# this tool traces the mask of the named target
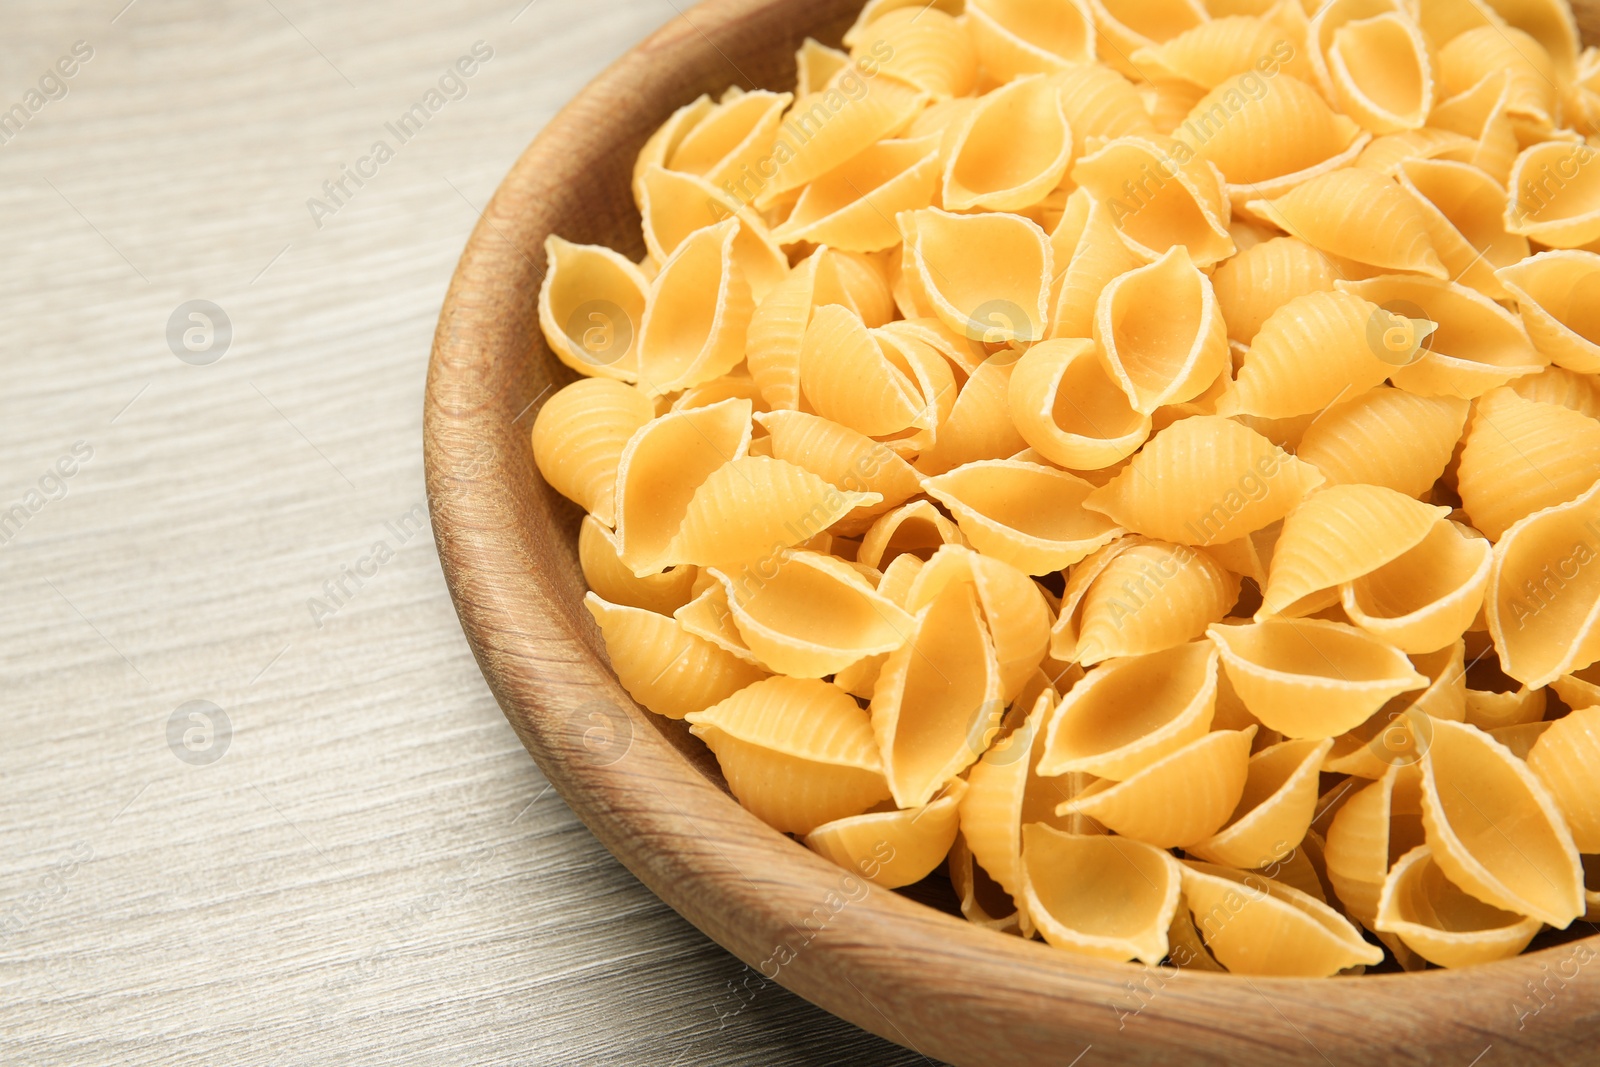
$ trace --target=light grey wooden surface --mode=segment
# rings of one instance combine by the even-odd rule
[[[458,251],[499,178],[543,122],[604,65],[677,13],[673,0],[533,0],[318,4],[305,0],[0,1],[0,109],[23,105],[0,149],[0,802],[0,1064],[329,1064],[334,1063],[801,1064],[925,1062],[823,1015],[749,972],[658,902],[599,846],[546,785],[498,711],[460,635],[427,529],[407,537],[404,516],[424,514],[419,435],[423,376],[435,318]],[[476,44],[492,52],[403,146],[388,128]],[[226,351],[198,334],[171,350],[168,318],[191,299],[219,305],[233,329]],[[382,139],[395,154],[336,205],[322,191]],[[93,55],[58,83],[45,76],[78,42]],[[191,700],[223,709],[190,719]]]

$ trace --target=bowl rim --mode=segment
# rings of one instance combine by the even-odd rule
[[[552,573],[552,556],[517,485],[532,469],[523,360],[550,360],[531,309],[543,271],[545,238],[597,146],[595,126],[621,105],[669,110],[688,100],[656,98],[673,66],[739,50],[742,41],[793,20],[800,0],[705,0],[633,48],[586,87],[535,138],[504,179],[470,235],[443,304],[428,371],[422,444],[430,512],[445,580],[472,652],[506,716],[548,780],[605,846],[660,898],[751,968],[831,1012],[900,1045],[955,1063],[1023,1064],[1093,1046],[1108,1062],[1153,1063],[1205,1051],[1245,1065],[1285,1062],[1309,1054],[1396,1063],[1468,1062],[1490,1038],[1545,1063],[1579,1062],[1600,1030],[1600,1012],[1584,1009],[1580,992],[1535,1002],[1529,993],[1581,945],[1600,956],[1600,941],[1592,937],[1470,969],[1315,980],[1218,975],[1095,960],[985,929],[859,880],[763,824],[705,776],[624,691],[597,650],[595,630]],[[597,727],[629,736],[621,758],[598,759],[584,740]],[[1539,1005],[1538,1046],[1506,1037],[1523,1004]],[[1471,1016],[1487,997],[1504,1005],[1498,1022]],[[1254,1006],[1256,1026],[1229,1023],[1240,1006]],[[1404,1050],[1421,1033],[1433,1044]]]

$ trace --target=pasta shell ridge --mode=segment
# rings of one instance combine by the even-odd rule
[[[1126,273],[1111,282],[1098,299],[1093,334],[1112,372],[1137,413],[1148,416],[1159,407],[1195,399],[1229,367],[1226,328],[1210,281],[1195,267],[1184,247],[1175,246],[1154,262]]]
[[[681,628],[673,618],[640,609],[606,603],[591,592],[585,596],[585,605],[598,624],[611,662],[621,684],[641,706],[664,717],[678,719],[723,700],[739,690],[766,677],[764,672]]]
[[[1184,847],[1215,835],[1238,805],[1247,779],[1249,757],[1255,726],[1241,731],[1212,731],[1147,765],[1122,782],[1101,779],[1058,807],[1058,814],[1085,814],[1117,833],[1162,848]]]
[[[1105,516],[1085,509],[1085,503],[1095,490],[1091,484],[1055,468],[1010,459],[969,463],[948,473],[923,480],[923,490],[950,510],[964,536],[977,551],[1010,564],[1029,575],[1044,575],[1075,563],[1124,532]]]

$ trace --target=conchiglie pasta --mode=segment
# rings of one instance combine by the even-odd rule
[[[644,393],[621,382],[596,378],[572,383],[551,396],[535,418],[531,440],[536,464],[550,485],[608,526],[616,522],[615,485],[623,451],[635,433],[654,418],[654,405]]]
[[[1484,171],[1467,163],[1438,159],[1414,159],[1401,164],[1396,175],[1404,188],[1418,200],[1429,236],[1452,278],[1498,301],[1509,295],[1496,271],[1527,258],[1530,248],[1526,238],[1506,231],[1503,217],[1508,201],[1506,190]]]
[[[1139,414],[1149,415],[1159,407],[1192,400],[1206,390],[1229,366],[1225,325],[1210,281],[1196,268],[1184,247],[1174,247],[1155,262],[1122,275],[1105,288],[1097,305],[1093,334],[1115,377]]]
[[[1202,546],[1232,541],[1281,519],[1324,479],[1315,469],[1287,454],[1264,437],[1228,419],[1212,416],[1185,418],[1162,431],[1111,482],[1089,494],[1085,505],[1126,529],[1173,543]]]
[[[1441,967],[1469,966],[1503,959],[1521,952],[1544,925],[1537,919],[1522,916],[1481,902],[1452,883],[1433,859],[1432,850],[1424,845],[1410,851],[1393,866],[1385,882],[1374,925],[1377,930],[1398,936],[1410,949]]]
[[[1138,959],[1150,966],[1160,962],[1168,953],[1167,933],[1179,901],[1180,879],[1177,862],[1167,853],[1135,841],[1100,835],[1069,834],[1041,824],[1030,824],[1023,829],[1024,899],[1031,917],[1048,943],[1088,955],[1115,960]]]
[[[1244,790],[1228,823],[1211,838],[1187,846],[1186,851],[1210,862],[1250,870],[1258,869],[1285,862],[1300,843],[1311,825],[1318,797],[1319,771],[1333,743],[1331,739],[1280,742],[1250,756]]]
[[[1465,632],[1479,615],[1487,589],[1492,561],[1492,545],[1475,531],[1454,522],[1442,521],[1435,523],[1421,542],[1386,564],[1341,586],[1341,600],[1347,616],[1358,626],[1409,653],[1418,654],[1439,649]]]
[[[1077,143],[1082,146],[1090,137],[1102,140],[1153,132],[1150,117],[1132,84],[1119,73],[1101,65],[1078,62],[1051,76],[1051,81],[1061,92],[1062,103]]]
[[[1051,461],[1074,470],[1096,470],[1111,466],[1137,451],[1149,437],[1152,427],[1149,417],[1133,409],[1127,394],[1107,372],[1093,343],[1087,340],[1057,340],[1037,344],[1017,360],[1010,375],[1008,405],[1010,420],[1027,444]]]
[[[851,56],[863,71],[882,72],[902,80],[938,98],[966,96],[975,85],[978,73],[977,53],[963,25],[949,14],[934,7],[919,5],[888,10],[859,31],[850,46]]]
[[[1196,266],[1207,267],[1226,259],[1236,251],[1228,226],[1232,213],[1224,182],[1217,170],[1198,159],[1188,145],[1168,137],[1150,134],[1120,137],[1078,162],[1071,172],[1072,180],[1109,205],[1112,221],[1132,252],[1149,262],[1178,244],[1184,245]]]
[[[1338,274],[1327,257],[1304,242],[1292,237],[1278,237],[1266,241],[1240,253],[1222,264],[1213,276],[1212,283],[1231,340],[1248,346],[1273,313],[1298,298],[1317,292],[1332,292]]]
[[[1029,76],[1010,83],[983,97],[955,133],[944,170],[942,197],[944,208],[953,211],[1015,211],[1035,205],[1058,186],[1072,160],[1074,139],[1057,86],[1044,76]]]
[[[1419,207],[1394,181],[1368,170],[1348,168],[1315,177],[1275,199],[1251,201],[1248,209],[1326,253],[1375,268],[1412,271],[1442,279],[1449,275],[1431,242]]]
[[[1337,103],[1366,129],[1379,134],[1391,134],[1424,126],[1437,96],[1435,57],[1421,28],[1401,13],[1388,12],[1353,20],[1335,29],[1326,56],[1329,76]]]
[[[960,335],[993,344],[1042,339],[1053,272],[1049,238],[1035,223],[1020,216],[999,213],[963,216],[932,209],[902,215],[899,221],[906,243],[907,266],[940,320]]]
[[[784,110],[793,100],[792,94],[758,91],[724,95],[717,105],[690,113],[675,142],[657,146],[647,145],[636,171],[636,182],[640,181],[643,171],[653,162],[672,170],[704,178],[716,186],[738,177],[768,151]],[[656,147],[670,149],[657,156]]]
[[[1381,963],[1383,950],[1366,942],[1355,927],[1336,910],[1308,894],[1262,876],[1196,861],[1183,863],[1183,889],[1196,926],[1212,956],[1232,973],[1281,977],[1327,977],[1351,967]]]
[[[693,233],[734,216],[739,222],[732,253],[757,304],[788,274],[789,264],[762,218],[753,210],[703,178],[651,164],[640,177],[642,196],[641,212],[646,246],[655,261],[664,265]]]
[[[906,609],[914,613],[931,604],[953,583],[971,583],[978,595],[982,615],[993,642],[1000,672],[1002,702],[1010,706],[1036,672],[1049,647],[1050,611],[1040,587],[1013,566],[958,545],[946,545],[936,550],[914,579],[903,600]]]
[[[1124,243],[1112,219],[1111,208],[1080,189],[1071,200],[1060,224],[1052,235],[1056,266],[1059,272],[1055,287],[1048,336],[1052,338],[1092,338],[1100,294],[1116,278],[1143,265],[1144,261]]]
[[[980,364],[961,388],[949,416],[939,426],[934,447],[920,455],[916,462],[917,470],[926,475],[938,475],[970,462],[1011,457],[1029,445],[1017,428],[1009,401],[1013,373],[1018,364],[1014,350],[1003,349]]]
[[[735,797],[756,816],[782,832],[806,834],[826,823],[858,814],[889,796],[867,715],[845,694],[823,682],[773,678],[748,686],[714,706],[687,716],[692,731],[713,751]]]
[[[673,618],[636,608],[609,604],[590,592],[584,603],[600,627],[614,671],[629,694],[648,710],[668,718],[681,719],[691,712],[699,711],[766,677],[766,673],[716,646],[683,630]]]
[[[893,220],[900,212],[928,208],[938,188],[941,158],[937,141],[931,137],[913,139],[880,141],[806,186],[786,221],[771,232],[774,240],[786,245],[806,242],[859,253],[877,252],[897,246],[902,238]]]
[[[1209,16],[1200,0],[1090,0],[1099,37],[1098,53],[1102,61],[1129,76],[1143,76],[1132,57],[1142,50],[1151,48],[1205,22]]]
[[[1209,90],[1236,76],[1259,70],[1258,65],[1272,67],[1294,61],[1293,47],[1286,39],[1283,29],[1267,19],[1234,14],[1214,18],[1186,30],[1157,47],[1143,49],[1132,58],[1144,72],[1180,78]]]
[[[1425,841],[1422,819],[1422,773],[1416,764],[1402,764],[1389,767],[1380,779],[1369,784],[1347,783],[1342,794],[1346,798],[1332,814],[1323,851],[1328,878],[1337,896],[1354,918],[1369,928],[1374,925],[1384,884],[1394,861]]]
[[[951,510],[963,534],[977,550],[1009,563],[1028,574],[1040,575],[1059,570],[1079,560],[1123,532],[1111,519],[1083,507],[1094,486],[1063,471],[1027,462],[1004,460],[972,463],[937,477],[924,479],[924,491]]]
[[[1593,771],[1600,756],[1600,707],[1581,707],[1551,724],[1525,757],[1529,767],[1555,800],[1580,852],[1587,854],[1600,853],[1600,793]]]
[[[944,544],[967,544],[965,539],[956,525],[927,500],[915,500],[879,518],[863,537],[857,556],[859,562],[878,568],[887,576],[895,560],[902,555],[910,555],[923,562],[930,558]]]
[[[982,65],[999,81],[1008,81],[1025,74],[1058,71],[1069,64],[1093,60],[1096,56],[1094,21],[1086,0],[973,0],[967,7],[968,26]]]
[[[1523,323],[1538,352],[1558,366],[1581,375],[1600,374],[1600,254],[1576,251],[1550,251],[1502,268],[1496,276],[1519,309]]]
[[[804,468],[831,484],[850,491],[874,493],[882,498],[879,503],[858,508],[837,524],[841,532],[864,531],[880,514],[897,507],[921,491],[917,473],[890,448],[845,426],[817,416],[794,411],[758,413],[755,421],[767,431],[771,457]]]
[[[540,327],[551,350],[565,365],[585,375],[635,382],[639,379],[639,326],[644,319],[649,282],[635,264],[604,247],[576,245],[551,235],[545,243],[547,271],[540,289],[538,307]]]
[[[921,91],[885,73],[869,79],[854,64],[837,73],[827,89],[796,100],[783,117],[769,159],[777,168],[765,185],[745,171],[744,181],[759,188],[752,198],[758,208],[767,208],[873,145],[904,130],[925,102]]]
[[[587,515],[581,523],[578,543],[579,559],[586,583],[603,599],[620,606],[638,608],[662,615],[670,615],[690,601],[697,574],[693,567],[673,568],[639,578],[622,560],[615,534],[591,515]]]
[[[1069,625],[1058,624],[1060,639],[1051,647],[1059,659],[1070,655],[1088,666],[1111,658],[1156,652],[1201,637],[1210,624],[1221,620],[1239,599],[1240,579],[1223,568],[1206,550],[1142,539],[1110,559],[1088,587]]]
[[[1479,399],[1462,448],[1457,482],[1463,505],[1474,526],[1498,541],[1513,524],[1539,510],[1574,500],[1600,478],[1600,423],[1565,407],[1526,400],[1507,389],[1499,389]]]
[[[745,340],[755,309],[751,287],[737,247],[742,225],[736,217],[724,222],[692,232],[681,244],[651,284],[638,339],[639,385],[656,393],[670,393],[706,382],[730,372],[743,359]]]
[[[1415,498],[1425,495],[1442,476],[1465,429],[1470,407],[1469,401],[1453,397],[1426,397],[1383,386],[1326,408],[1295,448],[1297,457],[1319,469],[1331,485],[1365,484],[1385,487]]]
[[[872,871],[867,880],[889,890],[921,881],[947,858],[959,829],[959,804],[967,788],[967,782],[956,778],[937,798],[916,809],[861,814],[826,823],[806,834],[805,845],[846,870]],[[886,854],[888,858],[881,862],[873,862]]]

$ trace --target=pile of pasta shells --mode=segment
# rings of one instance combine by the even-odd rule
[[[880,887],[907,887],[944,868],[971,922],[1097,957],[1249,974],[1309,976],[1476,964],[1521,953],[1538,934],[1600,913],[1584,872],[1600,845],[1600,172],[1600,53],[1581,51],[1571,10],[1546,0],[871,0],[838,49],[806,40],[794,93],[736,89],[683,106],[648,140],[633,172],[645,257],[550,238],[538,315],[551,351],[582,377],[549,397],[532,430],[535,460],[550,485],[586,510],[577,542],[592,612],[622,686],[648,711],[686,723],[715,755],[733,796],[766,823]]]

